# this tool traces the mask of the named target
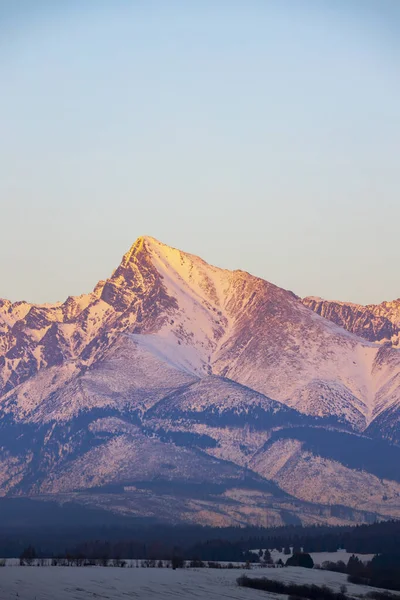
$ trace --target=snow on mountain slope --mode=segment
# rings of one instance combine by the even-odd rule
[[[321,417],[335,417],[344,424],[349,423],[353,429],[360,431],[365,430],[367,423],[365,415],[368,413],[368,407],[357,398],[343,385],[334,381],[331,382],[318,380],[313,380],[297,391],[290,399],[289,404],[301,412],[310,415]]]
[[[365,433],[374,437],[381,436],[395,444],[400,445],[400,403],[398,400],[397,403],[382,411],[372,422],[367,429]]]
[[[189,482],[189,470],[199,463],[199,473],[209,471],[224,484],[243,476],[243,468],[260,479],[261,458],[254,459],[275,433],[283,428],[354,430],[400,443],[400,348],[372,343],[315,313],[294,294],[242,271],[229,271],[208,265],[202,259],[169,247],[150,237],[141,237],[134,243],[110,278],[99,282],[91,293],[52,305],[0,302],[0,493],[66,493],[134,480],[172,479]],[[362,513],[356,513],[356,495],[340,485],[342,503],[351,511],[340,519],[364,519],[368,509],[377,515],[398,516],[394,487],[388,483],[392,500],[386,504],[372,468],[363,463],[364,473],[316,452],[309,456],[302,451],[302,459],[291,463],[294,481],[304,476],[302,491],[290,500],[293,519],[302,511],[315,520],[317,496],[308,497],[303,488],[311,485],[311,477],[326,479],[326,487],[348,476],[360,488]],[[262,464],[281,463],[289,446],[279,445],[283,452],[279,460],[272,444]],[[360,482],[362,478],[374,490],[369,509]],[[328,499],[320,484],[319,488],[326,501],[324,510],[334,519],[329,507],[339,498]],[[396,307],[391,305],[380,317],[395,319]],[[276,477],[270,466],[262,471],[262,477]],[[278,487],[269,492],[276,499]],[[162,460],[164,451],[172,460]],[[287,486],[286,478],[277,483]],[[163,462],[174,467],[160,467]],[[318,476],[317,465],[323,465]]]
[[[239,315],[232,334],[219,351],[214,363],[214,372],[224,375],[277,400],[291,404],[301,390],[315,380],[327,383],[336,382],[348,390],[348,412],[353,413],[355,407],[369,421],[374,407],[376,390],[372,369],[378,348],[353,336],[309,311],[291,294],[260,281],[256,285],[258,289],[251,302]]]
[[[199,258],[168,247],[151,238],[145,238],[143,243],[169,297],[176,301],[170,312],[172,319],[165,319],[152,341],[157,353],[165,343],[164,357],[173,363],[176,355],[185,353],[193,371],[201,376],[212,373],[228,377],[277,400],[291,404],[299,391],[316,379],[328,386],[333,382],[346,388],[347,403],[342,399],[341,409],[351,422],[355,419],[360,427],[363,419],[370,422],[376,401],[377,386],[372,371],[379,348],[346,333],[342,329],[314,316],[310,311],[305,309],[294,295],[267,282],[240,271],[231,272],[209,266]]]
[[[381,367],[378,382],[373,367],[379,348],[348,333],[304,307],[295,295],[241,271],[229,271],[210,266],[199,258],[169,247],[148,237],[138,239],[109,279],[98,284],[93,293],[52,306],[14,307],[3,301],[3,313],[13,314],[13,326],[1,334],[3,353],[0,369],[4,393],[31,377],[40,369],[63,363],[67,360],[78,361],[83,368],[91,365],[114,340],[115,336],[124,332],[135,336],[135,341],[162,360],[191,375],[201,377],[212,374],[226,376],[263,394],[316,415],[328,411],[329,405],[323,410],[317,394],[317,403],[299,402],[299,394],[315,392],[315,380],[324,388],[341,386],[340,412],[353,423],[371,422],[378,402],[377,393],[388,381],[383,381]],[[329,394],[334,405],[338,396],[337,392]]]
[[[153,405],[145,414],[143,418],[144,425],[165,438],[189,443],[196,444],[209,454],[218,458],[231,461],[242,466],[247,466],[249,458],[268,439],[270,432],[282,426],[315,424],[313,420],[282,404],[229,380],[214,376],[210,376],[180,388]]]
[[[273,480],[284,490],[300,499],[324,504],[341,505],[345,499],[346,506],[379,513],[382,517],[400,513],[400,482],[380,478],[372,474],[349,468],[339,462],[316,455],[303,448],[302,442],[296,439],[279,439],[266,450],[255,455],[250,464],[251,468],[265,478]]]
[[[156,357],[134,341],[131,336],[120,334],[104,353],[103,357],[88,367],[83,368],[73,361],[41,370],[34,376],[2,397],[0,418],[10,415],[18,422],[43,424],[53,422],[66,422],[82,413],[96,408],[120,411],[144,411],[157,401],[184,385],[196,381],[195,377],[174,368]]]
[[[313,426],[332,425],[332,421],[310,418],[278,402],[272,400],[252,390],[227,379],[214,376],[210,376],[183,386],[153,405],[143,416],[142,421],[146,428],[165,439],[196,445],[209,454],[217,458],[230,461],[247,468],[252,457],[265,443],[273,432],[283,427],[298,426]]]
[[[55,472],[50,471],[40,486],[39,493],[55,493],[106,486],[112,484],[132,485],[138,482],[161,479],[165,481],[182,480],[186,482],[211,483],[215,484],[231,480],[236,481],[241,480],[241,472],[235,465],[221,462],[205,454],[199,453],[187,448],[182,448],[147,437],[134,425],[128,426],[125,422],[114,419],[99,419],[91,425],[91,431],[95,436],[99,436],[102,443],[93,445],[85,452],[62,465],[56,465]]]
[[[213,414],[218,425],[223,417],[230,418],[246,419],[246,423],[252,418],[256,420],[262,415],[272,420],[278,416],[286,423],[293,419],[297,422],[302,419],[299,414],[284,405],[241,385],[227,379],[214,376],[210,376],[183,387],[167,396],[153,406],[146,414],[146,418],[167,418],[175,413],[182,416],[187,415],[194,420],[213,419]]]
[[[0,327],[4,330],[9,327],[11,327],[19,320],[24,318],[31,308],[31,305],[25,302],[17,302],[13,304],[10,301],[1,299],[0,302]]]

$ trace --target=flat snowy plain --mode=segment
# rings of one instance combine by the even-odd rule
[[[347,583],[346,576],[342,574],[318,570],[311,570],[294,567],[275,569],[270,568],[266,569],[255,568],[250,571],[239,569],[228,570],[210,569],[179,569],[174,571],[169,568],[126,568],[100,567],[31,567],[5,567],[0,569],[0,600],[11,600],[15,598],[22,600],[88,600],[92,599],[115,600],[134,598],[142,600],[164,600],[183,599],[211,600],[224,599],[241,600],[282,599],[286,597],[246,588],[239,588],[236,584],[236,579],[243,573],[255,577],[266,577],[287,582],[325,584],[338,591],[342,583],[347,585],[349,596],[360,597],[374,589]]]

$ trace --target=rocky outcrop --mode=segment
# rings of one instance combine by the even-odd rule
[[[333,301],[329,301],[313,297],[307,297],[302,300],[303,304],[321,316],[331,321],[350,332],[373,342],[389,341],[395,345],[399,343],[400,321],[400,300],[389,303],[388,301],[378,305],[369,305],[365,306],[349,303]]]

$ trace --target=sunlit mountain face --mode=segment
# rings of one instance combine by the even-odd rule
[[[199,258],[167,246],[148,236],[137,239],[111,277],[98,283],[93,292],[51,306],[0,300],[0,494],[62,500],[68,499],[114,511],[168,521],[224,524],[348,523],[400,517],[400,353],[398,345],[400,301],[367,307],[312,298],[299,299],[296,295],[242,271],[228,271],[211,266]]]

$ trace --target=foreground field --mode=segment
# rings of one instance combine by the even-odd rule
[[[241,573],[245,572],[254,577],[266,576],[270,578],[298,583],[308,583],[325,584],[338,591],[342,584],[347,584],[349,596],[359,597],[371,591],[371,588],[345,583],[347,578],[342,574],[291,567],[282,569],[254,569],[247,571],[239,569],[229,570],[207,569],[170,569],[90,567],[6,567],[0,570],[0,600],[11,600],[16,597],[22,600],[88,600],[92,599],[113,600],[136,598],[143,600],[166,600],[181,599],[214,600],[221,599],[244,600],[254,600],[283,597],[261,591],[237,587],[236,580]]]
[[[0,600],[10,600],[17,597],[21,600],[114,600],[136,598],[143,600],[164,600],[182,599],[215,600],[219,599],[250,600],[265,597],[265,593],[259,591],[240,588],[236,586],[236,578],[244,571],[235,569],[231,571],[207,569],[192,570],[188,569],[174,570],[165,568],[161,569],[131,568],[126,569],[97,567],[78,568],[74,567],[7,567],[0,570]]]

